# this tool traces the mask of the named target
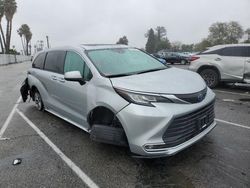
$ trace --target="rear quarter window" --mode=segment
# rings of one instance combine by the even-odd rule
[[[33,68],[43,69],[44,68],[44,64],[46,53],[42,53],[38,55],[34,61],[32,65]]]

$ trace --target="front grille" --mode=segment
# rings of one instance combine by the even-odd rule
[[[215,117],[214,110],[214,100],[213,102],[202,108],[193,112],[180,117],[175,118],[171,123],[165,132],[163,136],[163,140],[165,143],[167,148],[168,147],[173,147],[178,145],[192,138],[200,133],[208,127],[213,123]]]
[[[202,101],[205,97],[207,93],[207,86],[206,88],[199,92],[190,94],[176,94],[175,96],[180,99],[190,103],[198,103]]]

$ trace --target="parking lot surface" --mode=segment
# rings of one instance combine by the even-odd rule
[[[36,110],[32,101],[15,105],[20,95],[19,88],[26,75],[27,70],[30,66],[30,62],[0,67],[0,128],[3,134],[0,140],[0,187],[106,187],[197,187],[250,187],[250,87],[242,85],[238,86],[224,85],[215,89],[216,97],[216,110],[217,127],[208,135],[198,143],[174,156],[156,159],[144,159],[134,158],[126,148],[97,143],[90,140],[88,134],[74,126],[46,112],[40,112]],[[15,166],[11,164],[15,158],[22,158],[22,163]],[[186,68],[188,66],[179,66],[175,67]]]

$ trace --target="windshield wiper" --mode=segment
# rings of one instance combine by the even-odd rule
[[[141,74],[151,72],[162,70],[167,69],[165,68],[158,68],[156,69],[152,69],[138,72],[135,74]]]
[[[125,74],[124,73],[120,74],[108,75],[106,75],[106,77],[111,78],[120,77],[133,75],[131,74]]]
[[[124,73],[111,75],[107,75],[105,76],[109,78],[120,77],[127,76],[139,74],[150,72],[162,70],[167,69],[165,68],[156,68],[158,69],[153,69],[142,71],[130,73]]]

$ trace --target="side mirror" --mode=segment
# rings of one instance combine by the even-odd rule
[[[64,79],[68,81],[78,82],[82,85],[85,84],[85,81],[82,76],[80,72],[78,71],[69,71],[71,72],[66,72],[64,75]]]

